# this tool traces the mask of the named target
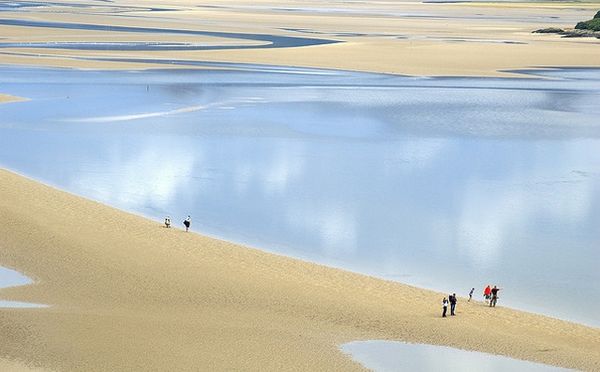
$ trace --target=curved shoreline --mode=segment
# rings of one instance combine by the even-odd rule
[[[546,308],[543,303],[533,307],[527,307],[528,302],[522,300],[525,299],[522,292],[520,297],[516,295],[522,286],[521,283],[513,283],[509,286],[513,292],[510,297],[513,301],[510,306],[527,311],[536,312],[566,320],[594,326],[591,322],[595,319],[592,312],[588,308],[586,317],[578,317],[574,315],[579,309],[579,305],[573,305],[573,303],[581,304],[576,297],[572,299],[571,304],[571,311],[553,312],[555,309],[550,301],[545,302]],[[271,242],[265,241],[261,241],[258,239],[253,240],[245,239],[243,235],[239,235],[237,229],[230,229],[229,233],[225,233],[227,230],[228,223],[221,223],[221,231],[219,228],[211,230],[212,236],[218,238],[235,242],[242,245],[251,244],[249,245],[273,252],[277,251],[278,247]],[[465,83],[460,83],[456,85],[453,81],[458,81],[453,79],[419,79],[403,78],[391,79],[391,75],[384,79],[378,79],[376,74],[369,82],[375,85],[380,84],[384,84],[384,85],[397,83],[400,84],[404,81],[408,81],[409,85],[420,86],[424,84],[438,88],[446,86],[458,86],[462,88],[469,85]],[[55,76],[48,73],[48,69],[44,69],[44,75],[34,74],[32,75],[36,77],[33,79],[40,79],[44,82],[56,81],[67,82],[80,82],[88,81],[90,84],[88,73],[84,71],[76,73],[76,78],[71,78],[70,75],[65,74],[65,70],[56,70],[57,75]],[[300,81],[304,83],[327,84],[328,80],[322,79],[324,78],[320,76],[322,71],[319,70],[315,71],[299,69],[299,71],[291,71],[304,74],[299,77]],[[110,73],[113,75],[100,75],[100,72],[94,72],[93,74],[105,84],[117,81],[121,84],[132,83],[133,81],[126,76],[130,75],[126,72]],[[45,178],[41,176],[41,173],[33,171],[26,172],[34,179],[38,179],[44,182],[44,180],[48,181],[51,173],[63,174],[64,179],[76,179],[78,176],[73,177],[73,175],[67,176],[67,173],[63,173],[60,167],[55,168],[48,162],[44,168],[49,169],[53,169]],[[24,76],[20,74],[20,68],[15,70],[7,70],[5,74],[8,77],[12,77],[7,80],[18,85],[20,83],[27,82],[26,76],[29,76],[30,70],[29,68],[21,69],[25,72]],[[144,73],[140,72],[132,75],[136,76],[135,81],[146,83],[152,83],[156,81],[161,81],[165,77],[153,79],[153,74],[160,71],[149,71]],[[434,289],[441,288],[448,290],[448,283],[445,281],[440,281],[436,284],[421,280],[413,280],[410,282],[414,285],[419,285],[424,288]],[[129,116],[116,117],[114,116],[101,116],[94,116],[87,119],[79,119],[83,122],[108,122],[116,119],[123,120],[129,120]],[[186,76],[184,80],[189,83],[193,83],[195,81],[203,81],[207,86],[220,80],[216,78],[211,79],[201,78],[204,74],[204,72],[200,72],[198,76],[192,75]],[[300,250],[293,253],[284,251],[283,254],[294,255],[299,258],[310,259],[314,262],[325,262],[322,258],[317,257],[303,254]],[[528,90],[536,87],[536,84],[548,83],[548,81],[540,78],[533,78],[523,83]],[[54,182],[51,184],[79,195],[87,195],[78,191],[77,189],[70,188],[59,180],[54,178]],[[356,84],[357,82],[352,79],[344,78],[344,74],[336,74],[335,79],[336,78],[334,86],[338,84],[352,83]],[[20,139],[16,139],[5,143],[5,148],[11,148],[10,142],[22,143],[26,148],[31,139],[27,137],[21,137]],[[340,262],[334,262],[333,266],[344,268],[352,267],[357,272],[361,272],[361,267],[357,265],[344,264]],[[29,168],[24,163],[19,166],[19,162],[15,163],[14,160],[9,168],[22,172]],[[112,204],[109,199],[102,199],[102,197],[95,197],[98,201],[110,204],[116,207],[131,211],[132,209],[122,205],[117,204]],[[130,115],[133,117],[138,117],[142,116],[151,117],[156,117],[162,115],[161,111],[146,112],[140,115]],[[566,280],[575,277],[577,273],[572,271],[563,274],[562,276],[558,276],[562,280]],[[145,214],[146,217],[154,218],[156,220],[162,218],[163,213],[158,213],[156,214]],[[382,277],[381,272],[362,270],[363,273],[369,274]],[[492,85],[501,85],[507,83],[502,79],[494,79]],[[198,106],[185,106],[180,112],[198,109]],[[313,246],[309,245],[305,245],[305,247],[299,247],[304,248],[308,251],[316,249],[317,245]],[[471,281],[475,271],[466,270],[468,278]],[[244,67],[250,69],[262,68],[260,66],[228,66],[231,67]],[[42,158],[50,159],[53,158],[52,154],[48,152],[47,157],[44,156],[38,160],[43,162]],[[26,96],[34,93],[29,93],[25,90],[20,90],[19,93]],[[70,158],[77,159],[82,157],[71,152]],[[491,87],[487,82],[481,85],[487,89]],[[364,76],[368,77],[370,75],[362,75],[350,74],[349,77],[356,76]],[[187,210],[198,217],[198,213],[193,210]],[[449,286],[452,287],[460,287],[462,286],[455,283]],[[12,157],[8,152],[5,160],[11,159]],[[281,83],[285,80],[279,78],[276,83]],[[9,129],[6,135],[10,138],[11,131]],[[139,184],[140,190],[144,190],[144,185]],[[119,187],[117,188],[112,191],[117,195]],[[233,81],[245,81],[243,77],[241,80],[233,79]],[[102,189],[101,182],[96,186]],[[24,156],[16,156],[16,158],[27,158]],[[71,98],[72,99],[77,96],[72,93]],[[112,146],[106,144],[106,148],[110,148]],[[160,198],[153,197],[154,200],[159,200]],[[481,282],[482,278],[478,278],[477,281]],[[188,156],[192,157],[192,153],[188,153]],[[312,79],[311,81],[311,75],[316,74]],[[447,287],[438,287],[441,285],[445,285]],[[229,71],[224,75],[229,76]],[[515,84],[517,82],[522,83],[518,80],[515,80]],[[170,205],[169,208],[175,207],[174,205]],[[138,213],[139,211],[133,210],[133,212]],[[400,269],[403,270],[409,270],[408,266],[406,269]],[[563,86],[560,91],[565,90]],[[93,193],[91,194],[87,194],[89,198]],[[253,80],[263,80],[259,78]],[[74,120],[71,122],[76,122],[79,120]],[[269,233],[265,233],[265,238]],[[524,296],[528,296],[527,291]],[[15,107],[18,113],[18,107]],[[254,236],[260,236],[260,233]],[[396,267],[401,267],[400,265],[396,265]],[[584,300],[581,305],[585,304]],[[354,87],[354,85],[350,85],[350,87]],[[14,151],[18,151],[16,147]],[[278,241],[286,241],[285,239]],[[430,273],[429,277],[433,277]],[[285,70],[286,74],[289,71]],[[567,293],[568,297],[571,294]],[[33,120],[32,123],[37,121]],[[511,267],[510,265],[505,267]],[[165,70],[162,71],[164,74]],[[505,86],[504,88],[509,88]],[[168,214],[172,212],[171,210]],[[277,213],[277,211],[272,212]],[[368,249],[368,247],[363,248]]]
[[[197,50],[257,49],[282,48],[287,48],[322,45],[338,43],[340,41],[326,39],[259,34],[193,30],[143,27],[137,27],[94,24],[39,21],[13,19],[0,19],[0,25],[26,27],[46,28],[111,32],[142,33],[151,33],[181,35],[191,35],[215,37],[236,39],[266,42],[268,44],[260,45],[227,45],[207,46]],[[47,48],[66,49],[65,44],[41,43],[37,46],[32,46],[28,47],[26,43],[20,43],[22,46],[14,45],[6,47],[21,48]],[[125,50],[154,50],[152,49],[122,49]],[[4,43],[0,43],[0,47],[4,48]],[[162,49],[165,50],[179,50],[177,49]],[[72,49],[77,49],[74,44]]]
[[[458,316],[441,320],[439,312],[440,293],[289,258],[205,236],[163,229],[154,221],[47,186],[0,168],[0,263],[22,270],[36,281],[28,286],[0,289],[0,298],[52,304],[46,309],[0,309],[0,325],[5,336],[0,344],[0,368],[20,369],[42,367],[57,370],[216,370],[273,370],[292,369],[319,370],[351,370],[363,368],[339,352],[337,345],[348,341],[370,339],[400,340],[462,348],[583,370],[600,370],[600,329],[502,307],[492,310],[479,303],[459,303]],[[7,49],[0,52],[0,63],[6,64],[98,69],[146,69],[143,58],[155,58],[155,67],[191,68],[167,60],[192,61],[202,67],[221,63],[311,67],[412,76],[439,76],[524,77],[514,71],[529,66],[586,64],[599,68],[598,46],[588,41],[567,40],[528,33],[546,22],[559,24],[590,7],[586,4],[486,3],[436,4],[437,16],[382,17],[322,12],[318,7],[302,11],[301,21],[292,9],[213,9],[188,6],[135,8],[140,14],[123,16],[93,4],[62,4],[58,13],[28,6],[19,15],[65,25],[121,25],[126,36],[95,29],[81,32],[81,45],[110,36],[134,44],[143,32],[153,37],[180,26],[191,28],[200,27],[214,31],[186,30],[162,37],[164,43],[176,43],[189,36],[229,37],[272,44],[215,46],[196,50],[163,51],[61,50],[47,48]],[[68,27],[40,26],[25,28],[0,26],[7,36],[4,41],[29,42],[73,42]],[[426,13],[431,4],[398,3],[391,12],[380,8],[382,14]],[[310,34],[337,39],[311,48],[291,48],[284,43],[314,40]],[[288,32],[299,28],[308,38],[290,37]],[[13,7],[6,17],[19,13],[20,6]],[[5,94],[5,102],[22,100]],[[440,27],[449,39],[439,40]],[[484,20],[469,14],[487,13]],[[582,9],[562,12],[561,7]]]
[[[55,369],[131,369],[164,368],[176,362],[184,370],[191,367],[260,369],[295,368],[359,369],[357,365],[337,350],[337,345],[348,341],[364,339],[384,339],[443,345],[491,353],[564,367],[591,370],[600,368],[600,330],[546,317],[505,308],[490,309],[480,303],[460,303],[457,317],[442,319],[438,313],[439,293],[271,254],[176,229],[166,230],[155,222],[51,188],[4,170],[0,170],[0,190],[5,197],[0,202],[0,213],[6,222],[0,226],[0,263],[16,268],[36,280],[34,285],[0,290],[2,298],[52,304],[48,309],[0,310],[3,315],[0,323],[14,335],[0,346],[4,358],[29,361],[31,365]],[[135,360],[131,355],[147,355],[147,360]],[[235,344],[236,357],[227,352]]]

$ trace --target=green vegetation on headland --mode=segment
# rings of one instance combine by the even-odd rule
[[[600,39],[600,12],[599,10],[591,20],[590,20],[577,23],[574,29],[570,29],[564,30],[560,28],[552,27],[536,30],[532,33],[554,33],[562,35],[562,37],[595,37]]]
[[[595,16],[591,20],[580,22],[579,21],[575,27],[575,29],[589,30],[596,31],[600,31],[600,11],[598,11]]]

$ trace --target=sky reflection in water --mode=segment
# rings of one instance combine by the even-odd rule
[[[574,70],[547,73],[563,79],[422,79],[369,74],[287,69],[279,71],[187,71],[95,72],[5,67],[0,75],[1,92],[32,98],[32,101],[0,105],[0,165],[90,198],[157,219],[171,215],[176,225],[191,213],[194,230],[272,251],[465,296],[473,286],[478,294],[488,282],[502,287],[500,305],[508,305],[600,326],[594,310],[600,305],[599,273],[600,211],[600,71]]]
[[[484,353],[463,350],[440,346],[384,341],[361,341],[344,344],[341,349],[370,370],[377,372],[395,372],[399,371],[422,372],[436,371],[455,372],[471,371],[502,372],[506,371],[519,372],[553,372],[570,371],[566,369]]]
[[[18,272],[0,266],[0,288],[18,286],[29,284],[31,283],[31,280],[27,277]],[[0,300],[0,308],[33,308],[46,307],[46,305],[37,304],[14,301],[10,301]]]

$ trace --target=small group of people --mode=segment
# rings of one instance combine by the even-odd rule
[[[448,307],[450,307],[450,315],[452,316],[456,315],[456,307],[457,301],[456,294],[454,293],[450,295],[449,294],[448,298],[444,297],[442,303],[442,317],[446,317]],[[491,287],[489,284],[484,290],[484,298],[487,305],[488,303],[490,307],[495,307],[498,299],[498,292],[500,289],[495,286]],[[475,288],[471,288],[469,294],[469,298],[467,302],[471,302]]]
[[[498,291],[501,289],[496,287],[498,286],[493,286],[493,288],[492,289],[490,285],[486,285],[488,286],[484,289],[484,296],[485,302],[489,304],[490,307],[495,307],[498,299]]]
[[[185,227],[185,231],[188,232],[191,225],[191,217],[189,214],[186,219],[183,222],[183,223]],[[171,226],[171,220],[170,216],[166,216],[164,222],[164,224],[166,228],[170,228]]]
[[[450,295],[449,294],[448,298],[444,297],[442,303],[443,308],[442,317],[446,317],[446,316],[448,305],[450,305],[450,315],[453,316],[455,315],[455,311],[457,302],[456,294],[454,293]]]

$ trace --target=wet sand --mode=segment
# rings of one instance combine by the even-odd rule
[[[1,19],[88,24],[107,26],[101,30],[71,30],[58,28],[0,25],[4,43],[54,43],[75,42],[94,43],[100,41],[142,42],[147,41],[202,43],[227,46],[221,50],[142,51],[104,50],[78,50],[13,46],[0,49],[0,63],[75,67],[82,68],[124,68],[157,67],[153,64],[112,62],[105,59],[122,58],[236,62],[328,68],[430,76],[487,76],[510,75],[501,71],[541,66],[600,66],[599,40],[592,38],[562,38],[557,35],[531,34],[533,30],[546,27],[573,27],[577,21],[591,18],[598,8],[598,3],[430,3],[398,2],[364,3],[300,1],[274,2],[262,1],[258,2],[240,1],[191,3],[187,1],[154,2],[141,7],[138,2],[120,1],[115,3],[82,2],[72,6],[29,7],[3,12]],[[272,48],[258,40],[194,35],[127,33],[110,28],[117,25],[123,27],[145,27],[227,33],[254,34],[317,39],[338,43],[312,46]],[[233,44],[252,46],[245,49],[235,48]]]
[[[173,228],[165,229],[155,222],[60,191],[3,170],[0,174],[0,217],[0,264],[20,271],[34,280],[33,285],[0,289],[1,299],[50,304],[48,309],[1,309],[0,324],[5,336],[0,344],[1,358],[29,366],[58,370],[230,370],[352,370],[362,368],[338,350],[338,345],[354,340],[384,339],[443,345],[491,353],[582,370],[599,370],[600,330],[502,307],[491,309],[478,302],[468,303],[460,298],[456,317],[440,318],[442,294],[275,255]]]

